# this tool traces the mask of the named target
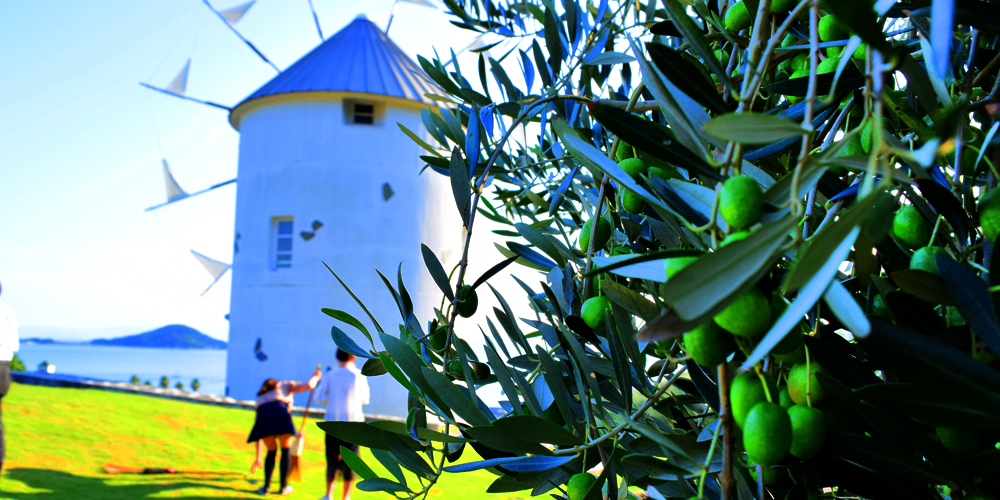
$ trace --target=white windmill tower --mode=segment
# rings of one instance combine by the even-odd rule
[[[359,17],[232,109],[229,122],[242,134],[240,140],[227,376],[228,396],[251,399],[265,378],[305,380],[316,363],[333,364],[335,348],[329,332],[334,321],[319,310],[326,307],[344,310],[369,324],[366,316],[323,265],[328,264],[352,289],[392,336],[397,334],[398,308],[374,269],[378,269],[395,283],[396,268],[402,263],[402,276],[419,319],[428,321],[441,295],[421,262],[421,243],[427,244],[447,266],[457,260],[461,242],[461,223],[446,178],[428,172],[421,175],[420,149],[396,127],[397,122],[427,139],[420,110],[434,106],[424,95],[438,90],[423,78],[421,69],[366,17]],[[407,392],[388,376],[371,378],[372,402],[365,412],[391,416],[406,416]],[[338,324],[363,347],[368,340],[351,327]]]

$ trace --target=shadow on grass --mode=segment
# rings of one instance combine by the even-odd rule
[[[101,477],[81,476],[55,470],[28,468],[4,470],[5,479],[21,482],[33,489],[45,491],[14,493],[5,491],[4,485],[0,483],[0,498],[14,500],[27,500],[102,499],[115,500],[152,498],[165,492],[187,488],[207,489],[230,492],[234,495],[243,496],[256,490],[257,486],[253,486],[241,478],[223,479],[216,478],[206,479],[191,477],[162,475],[152,476],[133,475],[135,482],[131,484],[115,484],[107,482],[108,476]],[[184,500],[204,500],[220,497],[190,496],[172,497]],[[233,486],[222,486],[215,484],[221,481],[231,482]]]

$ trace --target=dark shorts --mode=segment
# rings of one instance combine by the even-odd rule
[[[0,399],[7,394],[11,384],[10,363],[6,361],[0,362]],[[0,420],[0,468],[2,468],[5,454],[5,441],[2,420]]]
[[[327,469],[327,482],[331,481],[338,470],[342,472],[342,480],[349,481],[354,479],[354,473],[343,460],[340,450],[341,445],[357,454],[359,451],[359,446],[345,442],[329,434],[325,434],[325,438]]]
[[[277,436],[287,434],[295,435],[296,431],[291,416],[285,403],[278,401],[272,401],[256,407],[256,414],[254,426],[247,440],[248,443],[252,443],[269,436]]]

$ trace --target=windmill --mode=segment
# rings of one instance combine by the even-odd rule
[[[362,14],[232,108],[192,98],[185,93],[188,64],[166,88],[148,88],[229,111],[229,123],[241,134],[237,178],[188,194],[163,162],[167,201],[148,209],[154,210],[237,182],[235,233],[237,240],[231,265],[192,251],[217,282],[226,271],[232,271],[227,393],[235,398],[251,398],[264,377],[298,379],[315,361],[332,359],[336,345],[329,339],[331,324],[343,329],[360,345],[370,345],[363,332],[333,321],[319,311],[326,306],[358,317],[366,317],[337,280],[342,278],[378,319],[399,315],[396,305],[385,300],[387,290],[374,269],[403,281],[417,318],[431,318],[440,293],[422,264],[421,242],[435,251],[443,262],[449,254],[456,260],[462,243],[461,220],[451,201],[451,188],[446,177],[421,174],[420,149],[398,128],[397,123],[426,140],[432,140],[423,125],[425,114],[452,112],[438,108],[433,96],[440,92],[425,74],[379,27]],[[406,391],[388,376],[371,380],[373,392],[383,395],[367,409],[374,414],[406,416]],[[336,279],[325,270],[324,263],[338,274]],[[224,11],[218,15],[233,28]]]

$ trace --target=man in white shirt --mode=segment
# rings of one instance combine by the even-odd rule
[[[16,314],[0,299],[0,402],[7,393],[11,383],[10,364],[14,355],[19,349],[18,321]],[[5,453],[5,447],[4,432],[2,422],[2,411],[0,411],[0,469],[2,469]]]
[[[363,405],[369,404],[369,389],[366,378],[354,364],[355,356],[339,349],[336,354],[338,362],[336,367],[325,374],[316,390],[317,405],[326,405],[325,417],[327,421],[339,421],[364,422]],[[327,466],[327,494],[319,500],[329,500],[333,495],[333,491],[338,471],[343,473],[343,487],[342,500],[349,500],[353,486],[354,474],[342,459],[340,450],[342,446],[358,454],[359,447],[326,434],[325,439]]]

